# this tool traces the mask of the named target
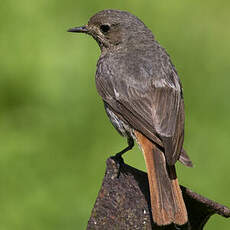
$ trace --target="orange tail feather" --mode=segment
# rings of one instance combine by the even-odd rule
[[[175,166],[167,166],[164,154],[161,150],[156,147],[153,143],[140,133],[138,131],[134,131],[138,142],[142,149],[145,160],[148,176],[150,191],[151,204],[153,220],[158,226],[174,223],[178,225],[182,225],[188,222],[187,211],[184,202],[179,184],[176,175]]]

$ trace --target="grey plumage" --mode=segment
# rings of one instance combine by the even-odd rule
[[[105,53],[103,46],[102,48],[102,54],[97,64],[96,81],[97,88],[99,93],[105,102],[110,105],[115,112],[123,115],[123,121],[145,134],[148,138],[164,148],[166,157],[168,164],[173,165],[179,159],[182,147],[184,135],[184,105],[182,91],[180,81],[167,53],[156,41],[151,32],[140,20],[128,13],[124,16],[130,18],[134,17],[131,24],[127,19],[119,26],[120,18],[119,10],[116,16],[108,19],[112,22],[108,22],[107,15],[115,11],[103,11],[90,19],[89,24],[100,19],[105,18],[107,24],[113,24],[117,26],[116,30],[121,30],[124,35],[124,43],[118,44],[119,48],[116,47],[116,52],[114,52],[114,46],[108,47]],[[128,29],[125,27],[129,27],[128,34],[122,31]]]
[[[178,158],[181,151],[182,145],[177,145],[177,138],[183,138],[183,128],[184,122],[183,117],[178,113],[183,113],[183,100],[181,97],[181,91],[177,76],[173,71],[167,75],[164,70],[159,58],[156,64],[154,62],[155,55],[160,55],[162,51],[160,53],[152,52],[154,57],[140,57],[131,51],[130,53],[120,51],[120,53],[112,54],[107,54],[99,60],[96,76],[96,85],[99,92],[105,102],[110,105],[115,112],[121,114],[126,122],[145,134],[150,139],[155,142],[155,138],[159,138],[164,143],[166,158],[169,164],[174,164]],[[169,78],[165,80],[164,75]],[[178,131],[178,126],[182,127]],[[178,120],[179,115],[182,119]]]
[[[142,148],[147,166],[150,188],[152,208],[154,208],[153,217],[157,224],[164,225],[172,223],[183,224],[187,222],[187,213],[176,177],[175,166],[176,161],[179,160],[187,166],[191,166],[192,164],[186,152],[182,149],[184,138],[184,103],[182,89],[180,81],[176,71],[166,51],[159,44],[155,39],[151,31],[145,26],[143,22],[133,15],[127,12],[116,10],[104,10],[91,17],[87,25],[83,27],[71,28],[69,32],[82,32],[91,35],[97,42],[101,49],[101,55],[97,63],[96,80],[96,86],[98,91],[104,102],[106,112],[112,123],[121,135],[127,137],[129,145],[122,153],[132,148],[133,144],[133,139],[136,139]]]

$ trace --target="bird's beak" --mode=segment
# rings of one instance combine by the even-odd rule
[[[80,27],[76,27],[70,28],[67,32],[82,33],[88,33],[89,32],[87,28],[85,27],[87,26],[84,26]]]

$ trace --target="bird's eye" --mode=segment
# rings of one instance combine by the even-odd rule
[[[102,33],[106,33],[110,30],[110,26],[108,25],[102,25],[101,24],[100,29]]]

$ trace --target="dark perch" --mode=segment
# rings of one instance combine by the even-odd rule
[[[182,191],[189,217],[189,223],[182,227],[177,227],[172,225],[165,227],[159,227],[154,224],[152,220],[150,208],[150,200],[148,184],[147,174],[128,165],[123,162],[123,159],[117,159],[112,157],[107,160],[107,166],[104,179],[89,220],[88,223],[87,230],[97,229],[104,230],[112,229],[121,230],[132,229],[130,230],[154,229],[164,229],[171,230],[175,229],[197,230],[201,230],[213,214],[218,214],[224,217],[230,217],[230,210],[225,206],[219,204],[191,191],[191,190],[183,186],[181,186]]]

